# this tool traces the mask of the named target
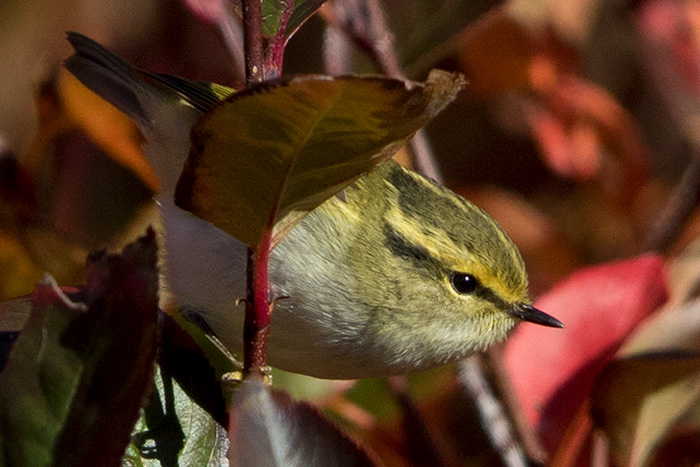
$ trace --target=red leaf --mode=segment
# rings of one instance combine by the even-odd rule
[[[538,300],[535,306],[557,317],[568,327],[560,332],[552,333],[551,329],[525,325],[508,341],[504,354],[505,363],[512,376],[514,388],[523,406],[526,417],[531,424],[537,425],[543,442],[550,452],[554,451],[579,408],[589,397],[594,378],[611,358],[633,328],[666,301],[667,295],[662,259],[657,256],[648,255],[637,258],[583,269],[572,275]]]

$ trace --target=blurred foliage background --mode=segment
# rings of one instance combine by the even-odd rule
[[[410,78],[422,79],[432,66],[463,71],[471,83],[460,99],[429,128],[429,137],[448,185],[477,202],[498,219],[519,244],[531,270],[533,292],[538,293],[581,264],[629,256],[648,248],[654,219],[691,160],[695,144],[693,134],[698,77],[694,2],[514,1],[510,2],[466,1],[421,2],[383,1],[389,29],[393,32],[400,66]],[[37,278],[36,262],[66,282],[79,280],[78,272],[53,258],[56,252],[80,263],[80,249],[110,245],[149,197],[157,182],[138,152],[139,137],[129,123],[108,110],[94,111],[96,98],[83,90],[59,69],[69,50],[62,33],[77,30],[107,45],[142,68],[236,86],[242,84],[217,28],[198,17],[183,2],[168,0],[113,4],[96,0],[58,2],[51,8],[32,2],[15,1],[3,4],[0,31],[0,58],[4,66],[0,86],[0,134],[3,150],[15,154],[22,173],[13,175],[5,168],[5,188],[21,198],[3,213],[1,260],[2,298],[29,292],[34,281],[17,277]],[[344,72],[380,72],[359,46],[324,52],[324,44],[334,43],[321,15],[314,16],[292,39],[285,59],[285,74],[324,72],[324,60]],[[9,232],[19,227],[35,240],[20,240]],[[36,231],[37,222],[54,232]]]
[[[700,174],[698,154],[700,105],[700,2],[691,0],[514,0],[503,2],[480,0],[386,0],[381,3],[397,52],[397,67],[410,78],[423,79],[433,67],[463,72],[471,83],[454,104],[428,127],[428,136],[447,185],[478,204],[498,220],[520,248],[530,272],[532,293],[550,305],[546,310],[567,324],[560,346],[547,346],[530,361],[512,360],[517,352],[506,347],[506,365],[513,374],[526,367],[529,374],[556,373],[539,402],[585,380],[585,393],[566,400],[566,413],[533,408],[528,420],[545,438],[546,451],[561,465],[577,465],[585,441],[565,432],[568,425],[580,427],[591,444],[591,426],[609,430],[608,445],[618,463],[665,465],[663,461],[698,461],[697,393],[697,362],[671,373],[670,380],[690,379],[680,414],[658,436],[634,437],[645,421],[620,428],[624,417],[601,408],[637,411],[643,402],[621,401],[612,396],[633,386],[614,387],[624,375],[631,382],[668,367],[664,360],[606,367],[621,346],[635,348],[633,330],[644,321],[643,349],[683,349],[694,357],[700,346],[693,319],[697,314],[697,247],[692,243],[700,228],[696,206]],[[99,248],[117,249],[140,234],[156,215],[148,202],[158,183],[139,150],[141,138],[130,121],[69,78],[59,65],[70,52],[63,31],[74,30],[88,35],[141,68],[238,87],[243,84],[223,39],[201,8],[208,2],[165,0],[110,2],[102,0],[59,0],[51,3],[11,0],[0,5],[0,300],[28,294],[46,271],[62,285],[83,284],[86,253]],[[285,55],[284,74],[382,72],[366,45],[375,38],[342,15],[345,1],[331,0],[339,8],[324,7],[293,37]],[[465,423],[457,415],[469,409],[453,371],[441,369],[410,381],[444,462],[459,465],[466,456],[487,466],[495,460],[482,453],[479,435],[455,441]],[[318,400],[359,432],[363,432],[388,465],[401,465],[408,442],[400,436],[396,403],[382,403],[374,380],[351,387],[335,385]],[[687,314],[666,335],[645,321],[682,308]],[[532,353],[549,335],[528,337],[529,328],[517,334],[510,348]],[[515,377],[520,400],[536,400],[534,389]],[[588,265],[641,256],[627,262],[580,271]],[[639,401],[671,383],[639,389]],[[575,454],[563,459],[562,445]],[[306,385],[318,393],[316,382]],[[640,255],[652,251],[662,256]]]

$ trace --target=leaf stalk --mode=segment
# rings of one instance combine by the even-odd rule
[[[284,4],[284,10],[280,20],[279,28],[267,52],[265,64],[266,79],[271,79],[278,78],[281,74],[283,64],[284,52],[288,37],[286,33],[289,20],[294,10],[295,0],[287,0]]]

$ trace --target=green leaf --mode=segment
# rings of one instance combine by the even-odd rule
[[[51,278],[47,277],[36,288],[32,297],[33,310],[20,336],[15,343],[7,363],[0,376],[0,442],[0,465],[49,465],[53,458],[52,452],[54,441],[63,427],[82,371],[82,363],[77,353],[63,346],[60,338],[73,321],[85,311],[85,307],[81,304],[71,302],[60,290]]]
[[[294,401],[287,394],[280,391],[274,391],[260,382],[247,380],[234,395],[234,405],[231,410],[231,420],[229,432],[231,465],[246,467],[261,466],[279,467],[308,466],[364,466],[375,465],[370,454],[352,440],[325,418],[311,405]]]
[[[453,56],[461,45],[458,35],[474,29],[474,25],[483,23],[492,4],[467,0],[407,0],[401,3],[387,4],[386,14],[390,30],[393,34],[401,65],[410,77],[428,70],[431,65],[449,56]],[[476,21],[482,17],[481,23]]]
[[[229,387],[224,376],[233,372],[240,371],[243,367],[218,340],[201,330],[198,326],[187,320],[178,312],[171,315],[163,315],[161,321],[161,344],[159,356],[159,363],[161,371],[174,378],[187,394],[216,420],[225,425],[228,419],[226,403],[227,395],[223,392]]]
[[[228,465],[226,454],[228,447],[228,441],[225,429],[189,397],[178,384],[159,372],[156,376],[156,389],[136,426],[132,439],[123,460],[130,465],[138,465],[158,467],[169,465],[196,466],[223,466]]]
[[[262,0],[263,33],[266,37],[271,38],[276,36],[280,28],[281,21],[285,14],[288,5],[293,1],[293,9],[288,19],[284,33],[285,38],[291,37],[296,31],[326,0]]]
[[[13,348],[0,378],[0,465],[119,465],[144,398],[151,385],[157,346],[157,322],[158,312],[155,234],[151,231],[147,236],[126,248],[121,256],[93,255],[88,266],[88,283],[85,289],[86,305],[72,302],[51,280],[46,280],[36,288],[32,298],[32,312]]]
[[[434,70],[425,84],[383,77],[343,77],[311,76],[280,83],[269,83],[234,94],[202,117],[192,130],[193,147],[176,189],[176,204],[207,220],[253,248],[259,243],[264,233],[273,228],[272,244],[276,245],[307,213],[391,156],[417,131],[452,101],[464,83],[462,76]]]

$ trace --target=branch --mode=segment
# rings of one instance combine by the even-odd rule
[[[248,376],[265,378],[266,355],[269,336],[270,315],[268,265],[271,243],[272,229],[268,229],[260,244],[254,249],[248,247],[247,256],[247,288],[244,330],[244,374]],[[263,45],[262,12],[261,0],[242,0],[245,68],[246,72],[246,83],[248,87],[263,81],[264,74],[263,65]]]
[[[656,215],[656,219],[644,242],[644,251],[654,251],[662,253],[666,252],[682,231],[684,225],[698,204],[698,198],[700,187],[700,153],[695,153],[691,159],[681,179],[672,192],[662,210]]]
[[[547,452],[541,444],[534,429],[530,426],[526,418],[522,407],[516,395],[513,385],[503,361],[502,348],[497,346],[490,349],[485,355],[488,365],[492,372],[492,380],[495,380],[496,384],[501,396],[500,399],[504,407],[507,414],[507,421],[510,421],[517,436],[528,459],[534,460],[540,464],[545,465],[548,457]]]
[[[245,59],[243,53],[243,36],[239,22],[229,10],[226,8],[224,14],[216,23],[225,45],[233,60],[234,66],[234,72],[237,77],[245,77]]]
[[[363,2],[356,0],[336,0],[320,11],[328,26],[343,32],[361,49],[367,53],[381,71],[388,75],[405,79],[405,74],[400,66],[394,42],[394,38],[389,29],[379,0],[367,0]],[[420,129],[410,143],[416,169],[427,176],[441,183],[443,178],[433,155],[431,147],[423,129]]]
[[[485,376],[482,360],[479,355],[475,355],[461,362],[459,368],[459,380],[461,385],[466,391],[474,402],[479,413],[485,432],[504,465],[510,467],[525,467],[529,465],[524,451],[513,434],[512,425],[505,412],[501,403],[495,396]]]
[[[244,375],[263,378],[267,375],[266,365],[267,349],[268,344],[272,309],[269,300],[269,274],[268,270],[271,241],[271,230],[269,230],[260,244],[255,250],[248,248],[247,265],[247,294],[244,327]]]
[[[544,456],[534,433],[526,423],[518,423],[509,419],[508,414],[494,394],[485,375],[480,356],[474,356],[461,363],[460,380],[461,384],[470,395],[482,416],[483,427],[504,464],[509,467],[527,465],[526,457],[518,439],[524,439],[531,458],[540,459]],[[384,15],[378,0],[366,0],[366,10],[361,9],[364,4],[354,0],[335,0],[327,8],[320,10],[328,26],[343,32],[371,57],[383,72],[399,77],[404,77],[396,53],[392,34],[388,30]],[[428,140],[424,131],[420,130],[410,142],[416,169],[440,183],[444,183],[444,179],[435,160]],[[497,411],[499,422],[497,426],[487,415],[493,411]],[[503,375],[498,381],[499,386],[507,387],[507,376]],[[504,430],[509,435],[506,447],[499,433]],[[328,66],[339,68],[339,64],[326,62]],[[512,435],[516,427],[520,438]],[[513,398],[511,406],[517,405],[517,401]]]
[[[263,52],[262,5],[261,0],[242,0],[244,42],[244,53],[246,73],[246,82],[247,86],[263,81]]]

